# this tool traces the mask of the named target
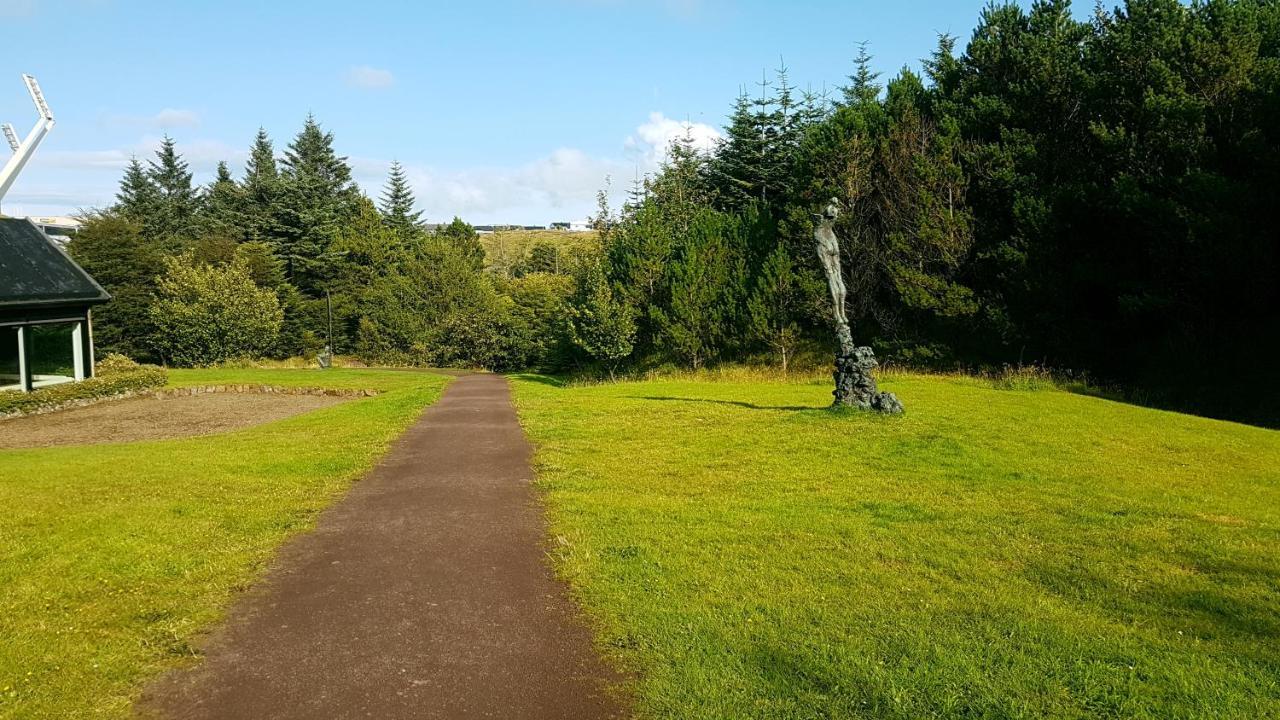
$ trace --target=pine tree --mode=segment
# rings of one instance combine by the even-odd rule
[[[287,148],[282,164],[280,197],[273,214],[274,222],[269,241],[285,264],[286,277],[305,294],[316,298],[322,294],[322,285],[330,270],[329,246],[344,223],[356,214],[360,194],[351,179],[351,171],[344,158],[334,152],[332,134],[323,131],[314,117],[309,115],[302,129]]]
[[[133,156],[120,183],[120,188],[116,196],[115,209],[124,217],[138,224],[148,222],[154,216],[160,195],[155,185],[137,158]]]
[[[416,200],[402,165],[397,161],[393,161],[388,178],[381,197],[379,208],[387,225],[407,237],[420,229],[422,212],[415,210]]]
[[[148,237],[158,239],[164,244],[174,247],[193,236],[201,202],[187,163],[176,150],[176,143],[170,136],[165,136],[153,160],[148,161],[147,175],[157,191],[157,205],[149,223],[144,223],[144,231]]]
[[[759,160],[764,155],[762,133],[751,100],[743,90],[738,96],[725,131],[725,139],[720,142],[710,168],[711,180],[717,194],[717,204],[724,209],[736,209],[760,197],[764,179]]]
[[[797,322],[802,294],[793,263],[785,243],[779,242],[766,258],[758,270],[747,303],[748,324],[753,337],[768,346],[778,357],[782,371],[786,374],[800,337],[800,331]]]
[[[859,51],[854,61],[855,65],[855,73],[848,77],[850,84],[842,88],[845,104],[853,106],[860,105],[870,105],[878,102],[882,88],[877,82],[881,74],[872,71],[871,66],[873,58],[869,51],[869,44],[864,42],[859,44]]]
[[[570,342],[593,361],[603,365],[612,379],[616,379],[616,371],[632,353],[635,347],[636,329],[633,309],[615,293],[599,265],[589,262],[578,272],[575,293],[569,304],[568,331]]]
[[[232,177],[226,162],[221,160],[217,167],[215,179],[206,189],[203,205],[204,213],[202,225],[205,232],[240,241],[244,239],[242,215],[243,195],[242,189]]]
[[[245,239],[256,242],[264,242],[274,246],[274,234],[279,208],[282,186],[272,143],[265,129],[259,128],[250,152],[242,185],[243,192],[242,222]]]

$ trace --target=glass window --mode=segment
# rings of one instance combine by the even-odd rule
[[[61,378],[74,378],[74,366],[75,362],[72,337],[75,323],[60,323],[31,326],[29,337],[31,341],[32,373],[36,382],[47,381],[55,381]]]

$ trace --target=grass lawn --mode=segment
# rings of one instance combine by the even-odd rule
[[[1280,432],[1146,409],[1057,391],[996,390],[974,379],[904,376],[882,383],[902,398],[910,414],[897,418],[827,411],[828,383],[642,382],[563,388],[546,379],[526,375],[516,382],[520,414],[538,448],[539,481],[551,514],[555,561],[598,626],[600,646],[637,674],[635,692],[643,718],[805,718],[1049,717],[1280,718]]]
[[[193,639],[216,622],[235,594],[259,576],[276,547],[291,534],[309,528],[317,515],[378,459],[388,446],[441,392],[449,378],[420,372],[333,370],[219,370],[171,372],[172,385],[253,384],[380,389],[383,393],[274,423],[209,437],[112,445],[0,451],[0,718],[125,717],[146,678],[193,659]]]

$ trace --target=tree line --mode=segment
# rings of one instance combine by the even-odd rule
[[[796,90],[784,69],[736,101],[719,147],[700,154],[688,138],[673,147],[663,172],[639,184],[606,236],[603,273],[636,322],[634,358],[667,358],[692,366],[770,352],[780,364],[809,341],[831,344],[824,284],[812,245],[813,215],[833,197],[844,210],[836,229],[842,241],[854,335],[893,362],[946,368],[1030,364],[1087,372],[1103,383],[1122,385],[1141,397],[1217,414],[1259,419],[1280,417],[1280,389],[1267,360],[1280,350],[1280,237],[1275,189],[1280,178],[1280,4],[1270,0],[1134,0],[1076,21],[1066,0],[1039,0],[1026,10],[1010,2],[986,6],[966,48],[944,35],[919,73],[907,68],[882,83],[864,45],[845,84],[829,97]]]
[[[1171,404],[1250,419],[1278,416],[1280,385],[1265,372],[1280,346],[1276,186],[1280,173],[1280,4],[1272,0],[1135,0],[1077,21],[1066,0],[1038,0],[1029,8],[996,2],[983,9],[967,46],[946,35],[920,67],[881,79],[864,45],[846,82],[830,94],[798,89],[783,68],[739,95],[717,147],[703,152],[687,136],[672,144],[661,170],[636,182],[616,212],[601,200],[598,246],[577,251],[542,244],[517,263],[490,268],[474,230],[460,220],[427,232],[402,169],[394,166],[378,202],[361,195],[329,135],[310,117],[280,157],[261,131],[239,180],[222,164],[213,183],[199,188],[170,139],[149,162],[129,165],[115,206],[94,213],[70,250],[116,297],[98,315],[99,344],[135,357],[199,364],[240,355],[308,356],[325,344],[331,307],[335,350],[379,362],[607,372],[666,364],[694,368],[727,361],[769,361],[784,367],[830,353],[829,299],[812,244],[814,213],[834,198],[843,210],[839,223],[855,337],[892,362],[945,368],[1032,364],[1083,371]]]

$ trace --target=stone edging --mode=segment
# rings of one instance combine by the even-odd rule
[[[325,396],[340,397],[372,397],[379,394],[377,390],[363,389],[341,389],[273,386],[243,384],[245,385],[226,385],[196,386],[146,391],[137,394],[158,399],[206,394],[228,393],[245,394],[249,393],[268,394]]]
[[[59,411],[84,407],[101,403],[136,398],[164,399],[216,393],[300,395],[343,397],[371,397],[379,395],[379,391],[368,389],[336,389],[274,386],[268,385],[215,385],[151,390],[132,391],[103,397],[75,399],[49,406],[37,408],[26,412],[18,412],[6,414],[0,413],[0,420],[46,414]]]

